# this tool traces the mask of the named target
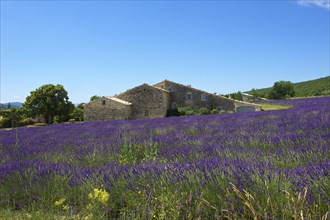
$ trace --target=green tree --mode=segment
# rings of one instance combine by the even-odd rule
[[[2,127],[15,127],[17,126],[19,121],[23,119],[23,110],[21,109],[15,108],[11,108],[9,109],[5,109],[0,111],[0,115],[2,118]]]
[[[232,99],[240,101],[243,101],[243,97],[241,92],[239,91],[235,93],[231,93],[230,96]]]
[[[282,99],[288,97],[292,97],[296,94],[295,93],[294,87],[292,82],[288,81],[277,81],[279,82],[275,82],[270,93],[270,98],[275,99]]]
[[[262,96],[257,92],[255,88],[253,88],[250,93],[253,97],[255,99],[259,98],[260,97]]]
[[[85,103],[81,103],[79,104],[78,104],[76,108],[82,109],[83,111]]]
[[[32,91],[25,101],[24,106],[32,117],[39,116],[44,117],[46,123],[51,124],[55,116],[56,116],[62,120],[69,120],[69,114],[74,110],[74,106],[69,100],[67,91],[65,90],[63,86],[59,84],[57,85],[50,84],[46,84],[38,88],[34,91]]]
[[[83,121],[84,119],[84,110],[78,107],[74,107],[76,108],[71,112],[73,113],[70,113],[70,119],[74,119],[76,121]]]
[[[91,97],[90,100],[91,101],[93,101],[99,98],[99,96],[95,95]]]

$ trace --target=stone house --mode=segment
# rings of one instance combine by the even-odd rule
[[[131,119],[138,119],[153,118],[166,117],[168,111],[182,107],[190,106],[195,109],[203,108],[212,109],[216,109],[220,112],[236,112],[257,111],[261,110],[261,106],[250,103],[237,101],[191,87],[167,80],[165,80],[152,86],[147,84],[143,84],[134,88],[128,90],[120,94],[113,97],[103,96],[84,105],[84,115],[85,121],[113,120],[120,119],[124,120]]]

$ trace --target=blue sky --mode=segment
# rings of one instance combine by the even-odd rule
[[[297,82],[328,76],[330,68],[329,33],[330,4],[328,0],[266,1],[48,1],[1,1],[1,85],[0,102],[24,101],[31,91],[47,83],[62,84],[69,93],[70,100],[74,103],[87,102],[92,95],[114,95],[143,83],[153,84],[166,79],[190,85],[208,91],[222,94],[272,86],[275,81],[286,80]]]

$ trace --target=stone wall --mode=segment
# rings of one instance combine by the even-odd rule
[[[253,109],[258,110],[258,105],[253,104],[244,102],[241,102],[223,97],[221,96],[196,89],[190,86],[184,85],[170,81],[166,80],[154,85],[156,87],[162,88],[170,91],[170,109],[172,109],[189,106],[193,107],[194,109],[205,108],[209,110],[216,109],[220,112],[236,112],[236,108],[239,106],[247,106],[250,108],[244,108],[245,111],[249,110],[252,111]]]
[[[170,109],[173,109],[183,107],[190,106],[196,109],[202,108],[206,108],[209,110],[214,109],[218,109],[218,111],[223,111],[230,112],[235,110],[235,105],[233,101],[214,94],[209,93],[204,91],[193,88],[193,87],[180,84],[165,80],[165,81],[159,83],[153,86],[163,88],[170,91],[170,96],[171,100],[170,105]]]
[[[147,84],[143,84],[127,91],[116,96],[118,98],[132,103],[132,110],[131,114],[133,119],[154,118],[161,117],[165,117],[169,106],[169,92],[162,89],[151,86]]]
[[[96,121],[111,120],[130,119],[131,117],[131,105],[120,103],[122,102],[115,101],[109,98],[105,97],[101,97],[97,99],[84,105],[84,120],[87,121]]]

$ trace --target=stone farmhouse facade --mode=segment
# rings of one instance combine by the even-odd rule
[[[143,84],[112,97],[108,96],[103,96],[84,105],[84,117],[85,121],[121,120],[155,118],[166,117],[168,110],[178,109],[177,108],[190,106],[195,109],[203,108],[212,109],[216,109],[220,112],[237,112],[260,111],[262,107],[259,105],[238,101],[227,98],[191,87],[167,80],[165,80],[154,85]]]

